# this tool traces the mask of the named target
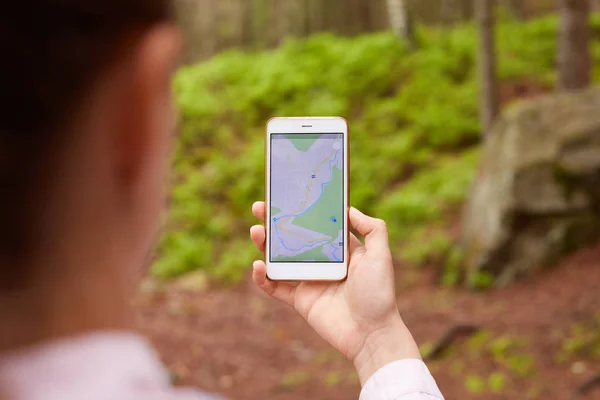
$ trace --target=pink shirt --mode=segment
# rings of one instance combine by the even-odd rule
[[[20,351],[0,356],[0,399],[6,400],[207,400],[220,398],[189,389],[176,389],[171,386],[168,375],[154,352],[145,339],[132,333],[100,333],[44,344]],[[444,400],[434,380],[423,362],[419,360],[402,360],[391,363],[380,370],[365,384],[359,400]]]

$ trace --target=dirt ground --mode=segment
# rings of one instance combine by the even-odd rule
[[[508,288],[477,293],[439,287],[432,282],[432,274],[426,270],[415,272],[414,268],[398,266],[398,280],[410,281],[398,294],[398,302],[404,319],[424,349],[439,340],[449,328],[457,324],[477,325],[485,332],[453,344],[442,358],[428,363],[447,399],[572,399],[580,385],[600,371],[600,362],[592,360],[585,348],[561,358],[560,351],[572,333],[594,319],[600,310],[600,243],[594,247],[581,251],[551,270]],[[351,364],[343,359],[315,334],[293,310],[264,296],[247,280],[236,288],[189,290],[175,284],[165,286],[146,284],[136,301],[137,320],[140,330],[149,336],[179,384],[195,386],[235,399],[246,400],[347,399],[358,398],[360,386]],[[580,399],[600,399],[600,387],[596,387]]]

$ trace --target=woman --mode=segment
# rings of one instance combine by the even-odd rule
[[[139,399],[207,399],[197,392],[171,388],[159,362],[145,340],[135,334],[129,301],[136,288],[135,278],[151,249],[164,201],[164,183],[173,128],[169,81],[177,62],[181,38],[171,20],[168,0],[22,0],[5,5],[0,20],[0,48],[3,59],[0,76],[0,185],[2,189],[0,249],[0,394],[2,400]],[[295,307],[322,337],[354,362],[364,385],[361,399],[442,399],[440,394],[398,312],[395,301],[393,272],[385,224],[351,209],[351,224],[365,237],[365,247],[353,236],[350,278],[343,284],[303,284],[297,287],[266,281],[264,262],[254,263],[254,281],[269,295]],[[260,249],[264,249],[265,231],[261,225],[251,228],[251,238]],[[253,213],[264,222],[264,202],[253,206]]]

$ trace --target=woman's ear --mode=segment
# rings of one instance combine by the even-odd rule
[[[165,154],[174,124],[171,97],[171,77],[178,64],[181,42],[179,31],[173,25],[161,25],[147,31],[136,43],[125,62],[127,71],[124,75],[122,110],[118,113],[120,122],[116,133],[115,142],[119,178],[130,184],[139,179],[148,163],[159,162],[154,158]]]

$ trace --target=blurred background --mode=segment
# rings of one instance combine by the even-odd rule
[[[248,230],[256,222],[250,212],[251,203],[264,198],[264,124],[273,116],[335,115],[347,117],[351,127],[351,204],[388,222],[397,275],[398,302],[405,319],[417,339],[433,373],[448,399],[543,399],[600,398],[600,88],[593,86],[600,81],[600,0],[175,0],[178,18],[186,39],[185,58],[173,84],[179,116],[179,137],[174,156],[169,218],[149,277],[143,282],[135,303],[139,328],[150,336],[177,384],[200,386],[234,399],[357,399],[360,387],[354,368],[314,334],[294,312],[261,295],[248,280],[251,262],[260,257],[249,241]]]

